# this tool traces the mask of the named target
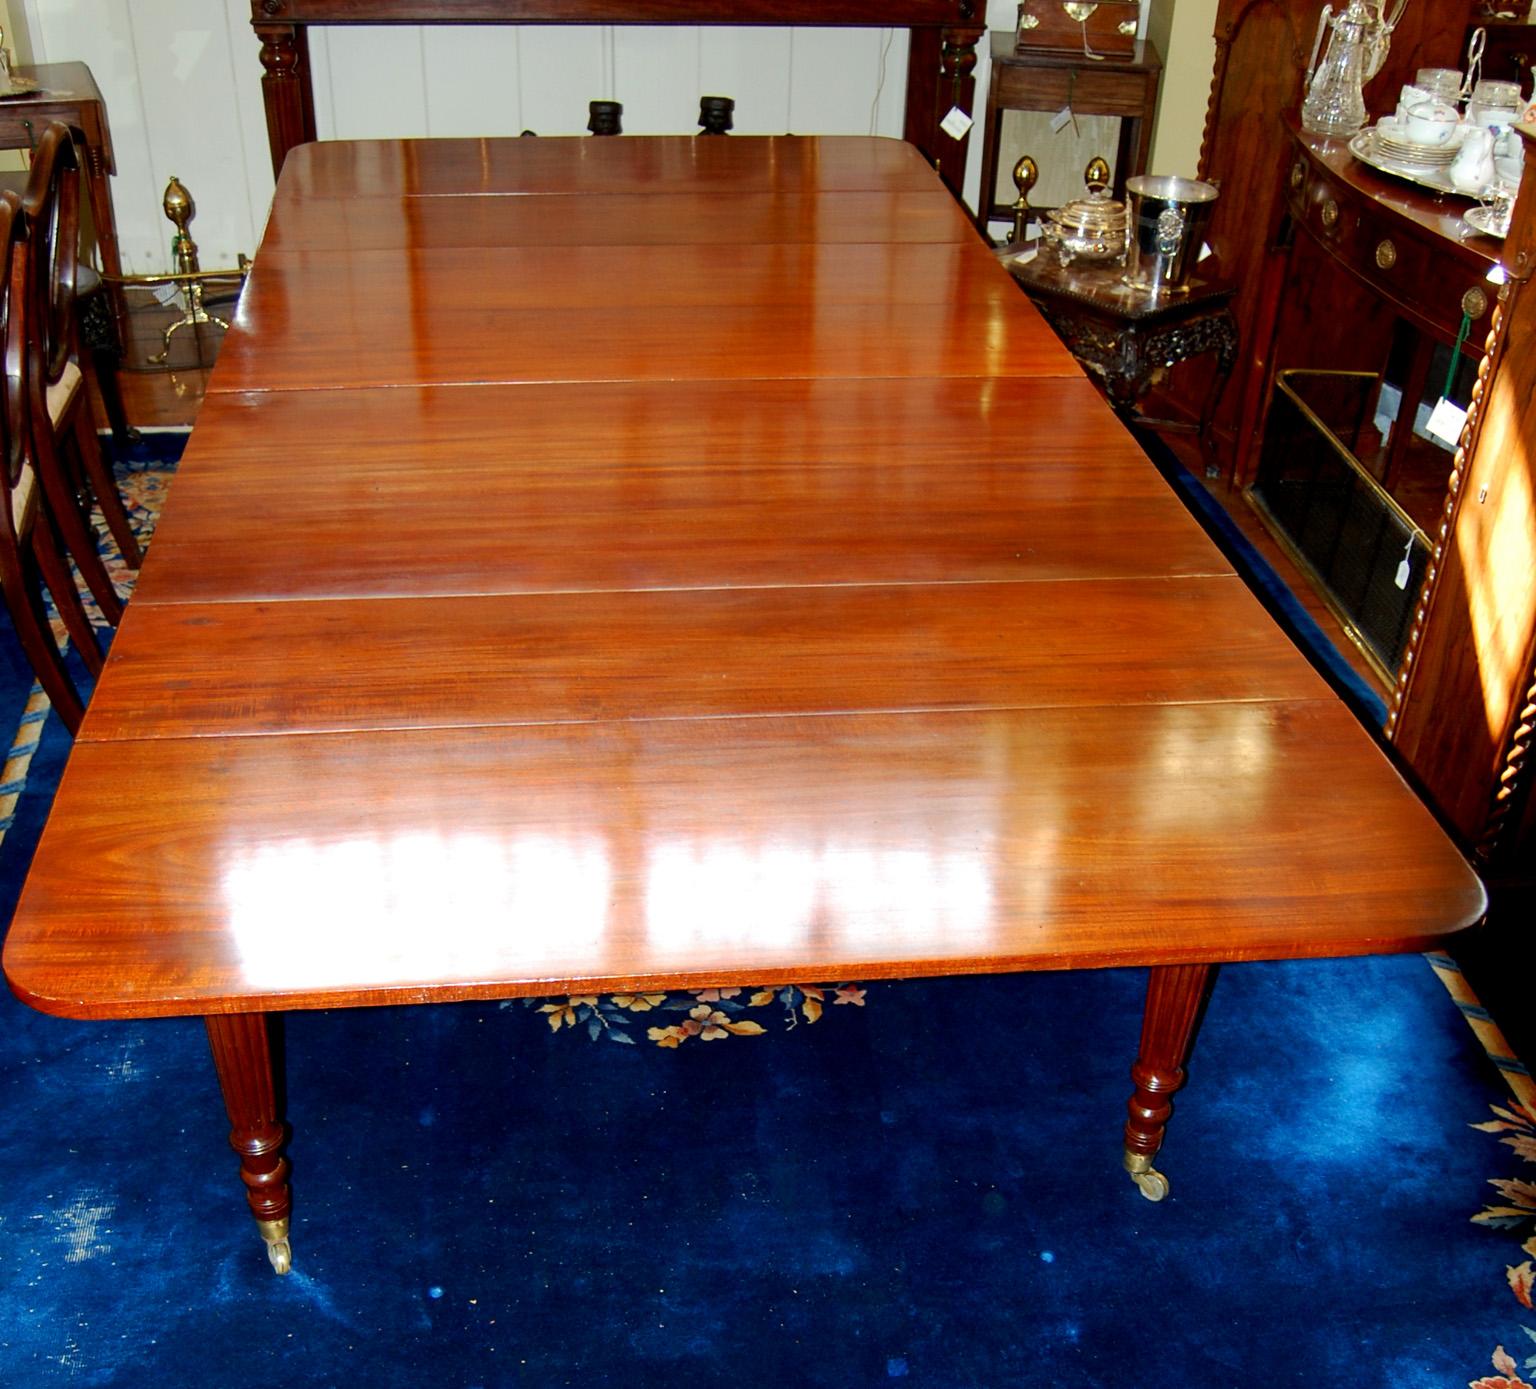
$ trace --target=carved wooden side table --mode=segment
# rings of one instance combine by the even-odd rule
[[[1235,363],[1238,343],[1236,322],[1229,306],[1237,285],[1226,279],[1193,277],[1183,292],[1154,294],[1123,284],[1121,268],[1078,264],[1063,268],[1050,252],[1043,250],[1027,263],[1004,257],[1007,267],[1073,355],[1102,384],[1113,407],[1132,422],[1197,431],[1210,466],[1208,426]],[[1175,365],[1208,354],[1215,355],[1215,372],[1197,423],[1153,419],[1137,414],[1138,401]]]
[[[977,223],[985,235],[989,220],[1009,220],[1012,209],[995,201],[1004,110],[1055,112],[1068,106],[1079,115],[1120,117],[1121,123],[1114,170],[1114,195],[1123,198],[1125,179],[1147,170],[1163,63],[1153,43],[1138,41],[1132,57],[1094,61],[1079,53],[1016,52],[1012,32],[993,33],[991,44],[992,65],[985,113],[982,119],[983,149]]]

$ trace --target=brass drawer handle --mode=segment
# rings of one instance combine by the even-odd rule
[[[1298,160],[1292,165],[1289,176],[1289,186],[1292,191],[1300,190],[1306,179],[1306,169],[1303,161]]]
[[[1338,224],[1340,217],[1340,210],[1336,201],[1329,199],[1322,204],[1321,217],[1322,224],[1325,229],[1331,230]]]
[[[1474,320],[1481,318],[1486,312],[1488,308],[1488,300],[1486,294],[1481,288],[1474,286],[1466,291],[1461,300],[1462,311],[1468,317]]]
[[[1394,243],[1389,239],[1384,239],[1375,247],[1375,263],[1378,268],[1384,271],[1392,269],[1396,264],[1398,257],[1398,253]]]

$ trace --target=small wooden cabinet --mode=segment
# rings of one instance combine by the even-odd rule
[[[1012,216],[1009,204],[995,201],[1003,115],[1007,110],[1053,113],[1070,106],[1078,115],[1120,117],[1121,123],[1115,169],[1115,195],[1123,197],[1125,179],[1147,168],[1163,64],[1153,44],[1137,41],[1132,56],[1094,60],[1077,51],[1015,51],[1012,32],[993,33],[991,43],[991,73],[984,119],[982,165],[977,221],[984,234],[989,220],[1007,220]]]
[[[29,96],[0,97],[0,149],[33,151],[49,121],[60,120],[81,132],[86,159],[83,174],[102,269],[108,276],[121,277],[122,271],[109,179],[116,171],[106,105],[90,71],[82,62],[13,67],[15,76],[37,83],[42,90]],[[127,330],[126,306],[120,285],[112,284],[108,290],[121,333]]]

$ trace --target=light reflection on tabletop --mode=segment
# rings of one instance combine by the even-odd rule
[[[360,808],[328,838],[300,814],[292,838],[256,837],[228,851],[221,881],[229,932],[249,986],[273,992],[387,986],[402,980],[527,981],[736,966],[769,970],[805,960],[941,959],[1018,951],[1031,935],[1072,922],[1084,887],[1111,888],[1123,877],[1145,891],[1172,879],[1170,864],[1204,858],[1218,840],[1265,819],[1274,794],[1275,709],[1259,706],[1171,706],[1151,710],[1138,749],[1114,774],[1125,791],[1116,817],[1089,810],[1039,743],[1007,713],[977,722],[967,749],[923,766],[902,764],[922,746],[888,743],[882,754],[831,777],[816,773],[760,779],[741,770],[772,750],[774,719],[737,728],[740,776],[719,775],[667,757],[674,784],[657,795],[657,780],[632,766],[599,775],[574,799],[513,779],[466,791],[458,807],[401,802]],[[387,831],[406,819],[461,820],[463,829]],[[685,727],[656,731],[662,742],[688,741]]]

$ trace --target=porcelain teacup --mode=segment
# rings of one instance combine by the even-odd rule
[[[1398,123],[1402,135],[1410,142],[1424,146],[1442,148],[1450,144],[1455,136],[1459,123],[1459,115],[1454,107],[1442,102],[1428,101],[1411,106]]]

